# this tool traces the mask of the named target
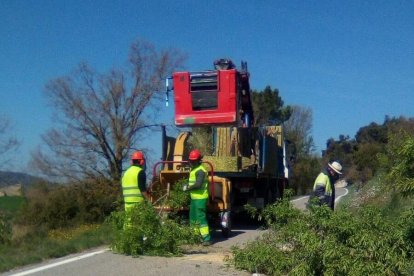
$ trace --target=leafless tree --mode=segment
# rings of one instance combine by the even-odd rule
[[[314,143],[313,138],[311,134],[312,128],[312,111],[311,109],[299,106],[292,106],[292,113],[289,119],[284,123],[286,135],[287,139],[291,141],[294,146],[296,150],[295,155],[299,157],[305,156],[311,154],[314,149]]]
[[[158,50],[150,43],[139,40],[131,44],[128,63],[125,68],[111,71],[105,74],[99,74],[86,64],[82,62],[75,71],[67,76],[54,79],[47,83],[45,91],[55,111],[56,126],[42,137],[47,148],[40,148],[32,154],[32,164],[38,168],[45,175],[69,179],[92,178],[103,178],[115,183],[120,180],[123,169],[123,163],[128,157],[131,148],[140,148],[140,142],[143,138],[143,134],[153,123],[144,115],[149,108],[155,111],[162,97],[161,91],[166,91],[163,86],[165,78],[171,74],[173,70],[181,69],[186,57],[181,51],[174,49]]]
[[[11,122],[6,116],[2,115],[0,117],[0,156],[1,160],[0,164],[0,168],[5,166],[4,165],[10,160],[9,154],[17,149],[19,145],[19,141],[17,139],[11,132],[13,128],[11,124]]]

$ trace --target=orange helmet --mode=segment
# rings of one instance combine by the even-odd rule
[[[189,160],[194,161],[199,160],[203,157],[202,156],[199,150],[195,149],[196,150],[192,150],[189,155]]]
[[[131,158],[132,164],[134,159],[139,161],[139,165],[143,165],[145,161],[145,158],[142,152],[140,151],[136,151],[132,153]]]

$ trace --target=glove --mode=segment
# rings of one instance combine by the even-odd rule
[[[184,185],[182,189],[184,192],[188,190],[188,185]]]

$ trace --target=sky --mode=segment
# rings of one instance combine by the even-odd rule
[[[386,115],[414,117],[414,1],[338,1],[334,0],[306,1],[246,0],[230,1],[184,1],[138,0],[133,1],[35,0],[1,0],[0,5],[0,114],[9,117],[13,123],[13,132],[21,142],[16,159],[7,164],[8,169],[16,171],[30,170],[26,165],[31,153],[42,143],[41,137],[53,124],[52,117],[54,110],[44,95],[44,87],[49,80],[69,74],[80,62],[85,61],[102,73],[126,64],[129,47],[135,39],[142,39],[150,42],[160,49],[172,47],[187,53],[186,69],[195,71],[212,68],[214,59],[225,57],[232,59],[237,66],[242,61],[247,61],[252,89],[261,90],[268,85],[278,89],[285,105],[297,105],[311,109],[313,113],[313,125],[312,132],[317,152],[325,149],[327,140],[332,137],[337,139],[341,134],[354,137],[359,128],[374,122],[382,124]],[[173,114],[171,108],[163,114]]]

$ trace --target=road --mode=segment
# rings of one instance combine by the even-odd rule
[[[305,203],[306,204],[309,198],[309,196],[303,196],[295,199],[294,199],[291,201],[293,205],[297,208],[302,210],[306,209]],[[336,187],[335,192],[335,204],[344,196],[348,194],[348,190],[344,187]]]
[[[215,242],[212,246],[208,247],[199,246],[190,248],[186,254],[182,257],[173,257],[169,258],[159,257],[149,257],[145,256],[137,258],[112,253],[105,247],[95,249],[78,254],[73,254],[62,258],[50,260],[46,262],[18,269],[1,274],[5,276],[8,275],[20,276],[27,275],[37,276],[74,275],[80,276],[93,275],[149,275],[147,276],[180,275],[186,276],[195,275],[201,276],[220,275],[228,275],[247,276],[252,274],[242,271],[238,271],[226,266],[225,259],[229,257],[231,251],[230,248],[234,245],[241,245],[258,237],[265,232],[259,228],[254,226],[247,227],[242,225],[234,228],[230,239],[222,239],[220,232],[213,232],[212,235]],[[300,209],[304,209],[309,196],[305,196],[292,200],[293,205]],[[345,188],[336,188],[336,202],[349,191]]]
[[[0,275],[11,275],[18,276],[29,275],[38,276],[75,275],[79,276],[88,275],[151,275],[182,275],[186,276],[195,275],[201,276],[206,275],[252,275],[249,273],[235,270],[226,266],[225,259],[229,257],[230,253],[230,247],[233,245],[241,245],[249,240],[253,240],[264,232],[256,227],[239,227],[232,231],[232,236],[228,239],[221,238],[221,233],[217,232],[212,232],[212,237],[215,242],[212,246],[206,247],[201,246],[191,247],[185,256],[181,257],[151,257],[145,256],[137,258],[113,253],[104,247],[95,249],[91,251],[75,254],[65,257],[48,261],[43,263],[8,272]]]

